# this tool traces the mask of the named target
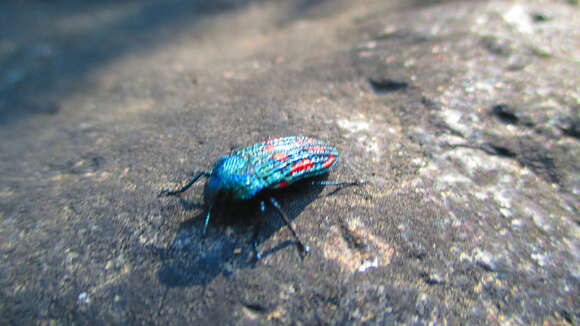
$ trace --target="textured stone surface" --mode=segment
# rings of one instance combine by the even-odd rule
[[[578,324],[580,267],[579,244],[580,147],[578,141],[580,79],[579,6],[575,1],[225,1],[173,1],[116,2],[110,1],[7,2],[0,5],[0,211],[0,324],[141,324],[186,325],[207,323],[248,325],[263,324]],[[313,252],[302,261],[275,211],[268,211],[260,242],[265,258],[253,263],[250,241],[258,212],[255,203],[222,207],[202,238],[202,185],[196,186],[182,199],[157,198],[158,189],[177,186],[192,170],[209,168],[212,162],[227,151],[276,135],[306,135],[328,140],[339,148],[343,159],[329,179],[367,178],[368,185],[336,191],[301,184],[278,197]]]

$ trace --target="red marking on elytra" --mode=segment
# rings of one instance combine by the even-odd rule
[[[309,147],[307,150],[311,152],[324,152],[325,150],[325,148],[323,147]]]
[[[324,162],[323,167],[323,168],[327,169],[330,168],[335,161],[335,156],[332,154],[330,154],[328,159]]]
[[[272,144],[267,144],[269,145],[266,145],[262,147],[262,151],[268,152],[273,150],[276,147]]]
[[[288,182],[284,180],[280,182],[279,182],[277,186],[279,188],[283,188],[287,186],[288,186]]]
[[[272,158],[282,162],[288,159],[288,155],[282,152],[279,152],[274,154],[270,157]]]
[[[292,165],[291,174],[293,174],[297,172],[310,169],[313,166],[313,162],[309,159],[304,159]]]

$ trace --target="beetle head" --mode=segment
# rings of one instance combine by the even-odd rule
[[[217,161],[205,186],[205,192],[204,196],[206,204],[211,208],[215,202],[230,202],[248,198],[253,196],[253,192],[250,196],[242,196],[239,194],[245,195],[246,188],[251,185],[251,174],[246,172],[248,168],[247,165],[247,159],[234,155],[229,155],[221,158]]]
[[[220,175],[212,174],[209,178],[205,186],[204,193],[204,199],[208,207],[212,207],[216,202],[229,202],[232,198],[232,194],[231,189],[224,184],[223,179]]]

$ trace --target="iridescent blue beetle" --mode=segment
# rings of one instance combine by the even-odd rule
[[[338,152],[334,147],[313,138],[292,136],[294,137],[273,138],[233,152],[218,159],[211,171],[203,171],[196,174],[182,187],[176,190],[162,190],[160,195],[172,196],[182,193],[191,187],[201,176],[210,177],[205,186],[204,201],[208,208],[204,228],[204,235],[207,229],[213,207],[220,202],[244,201],[254,198],[264,190],[280,189],[300,180],[327,173],[338,161]],[[273,197],[269,197],[269,201],[279,213],[295,238],[298,247],[302,254],[309,252],[309,248],[303,243],[279,204]],[[363,184],[363,180],[353,182],[335,181],[321,181],[312,183],[320,185],[348,185]],[[257,231],[252,242],[257,258],[261,258],[257,246]],[[265,201],[260,201],[260,210],[265,213],[266,205]]]

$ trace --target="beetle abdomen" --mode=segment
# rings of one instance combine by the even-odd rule
[[[306,137],[285,137],[281,138],[273,138],[242,149],[231,154],[246,158],[253,170],[252,176],[260,180],[262,188],[282,188],[290,184],[303,179],[326,173],[338,162],[338,153],[335,148],[322,141]]]

